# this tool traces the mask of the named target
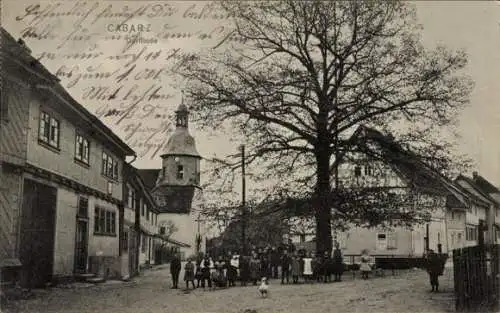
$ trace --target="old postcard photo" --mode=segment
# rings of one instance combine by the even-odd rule
[[[11,313],[48,312],[184,312],[256,313],[279,312],[497,312],[500,308],[500,91],[500,1],[294,1],[5,0],[0,5],[0,311]]]

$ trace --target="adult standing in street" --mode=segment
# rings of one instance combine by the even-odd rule
[[[444,268],[443,263],[439,257],[434,251],[430,249],[427,254],[425,260],[426,258],[426,268],[429,275],[431,287],[431,292],[438,292],[439,282],[439,276],[442,275],[443,271]]]
[[[289,255],[288,254],[287,250],[284,250],[282,255],[281,258],[281,284],[284,284],[286,278],[287,285],[289,283],[290,273],[291,260]]]
[[[178,253],[176,252],[173,257],[173,258],[170,263],[170,271],[172,279],[173,284],[172,289],[177,289],[178,287],[179,278],[180,272],[182,267],[180,258]]]
[[[279,267],[280,259],[279,252],[276,247],[273,246],[270,253],[271,273],[271,277],[275,279],[278,279]]]
[[[324,280],[324,283],[331,282],[331,277],[333,264],[329,254],[327,250],[326,252],[325,250],[324,255],[322,262],[321,270],[321,274]]]
[[[201,263],[202,268],[201,269],[201,274],[202,278],[201,285],[202,288],[205,288],[205,282],[207,282],[209,288],[213,287],[212,286],[212,283],[210,275],[210,269],[213,264],[212,263],[210,258],[208,254],[206,254],[204,259]]]
[[[343,267],[343,256],[338,243],[335,243],[335,249],[333,253],[333,260],[334,280],[336,282],[340,282],[343,272],[344,268]]]

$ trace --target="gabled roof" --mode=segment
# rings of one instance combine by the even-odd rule
[[[483,191],[488,194],[500,193],[500,190],[483,177],[476,172],[473,173],[473,177],[472,179],[478,188],[479,188]]]
[[[484,207],[489,207],[491,200],[492,199],[480,191],[471,178],[468,177],[462,174],[460,174],[455,180],[455,185],[465,193],[468,195],[469,200],[473,201],[475,203]],[[474,191],[469,190],[461,185],[459,182],[460,180],[465,181],[473,190]]]
[[[466,176],[462,174],[458,176],[456,180],[461,180],[466,182],[479,196],[476,196],[476,198],[484,198],[483,202],[487,201],[489,206],[489,204],[498,204],[498,201],[497,201],[487,192],[482,188],[481,189],[480,184],[483,185],[485,181],[483,178],[484,181],[479,181],[479,185],[476,180],[477,179],[471,178]],[[487,188],[488,189],[489,186],[482,186]],[[486,181],[488,184],[490,183]]]
[[[160,234],[155,234],[154,236],[163,240],[166,242],[176,245],[180,247],[190,248],[191,246],[188,244],[182,242]]]
[[[378,146],[381,159],[392,167],[401,178],[405,179],[407,182],[425,193],[434,194],[447,195],[451,193],[457,197],[459,201],[464,202],[468,195],[447,178],[429,165],[422,161],[422,159],[412,151],[403,148],[399,143],[395,142],[391,135],[385,135],[374,129],[361,125],[356,131],[350,139],[352,145],[356,145],[367,153],[371,152],[368,143],[373,143]]]
[[[17,40],[8,32],[2,27],[0,27],[0,50],[2,54],[2,59],[4,53],[11,60],[28,69],[34,74],[47,81],[55,82],[60,80],[54,75],[36,59],[31,55],[31,51],[26,45],[22,39]]]
[[[17,41],[2,27],[0,27],[0,37],[2,59],[5,59],[4,54],[12,62],[16,63],[16,65],[24,68],[41,79],[41,82],[35,87],[42,92],[47,92],[56,97],[73,110],[81,117],[88,120],[103,137],[126,155],[131,156],[136,155],[135,151],[131,148],[115,134],[103,123],[94,115],[87,110],[70,95],[61,85],[58,78],[54,75],[36,59],[31,55],[31,51],[24,43],[21,39]],[[7,66],[4,62],[3,66]]]
[[[142,179],[146,187],[151,191],[156,186],[156,182],[158,178],[160,171],[160,169],[138,169],[138,172]]]

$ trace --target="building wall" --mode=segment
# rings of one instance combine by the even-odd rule
[[[27,159],[30,164],[49,170],[74,180],[105,193],[108,193],[108,182],[112,182],[113,186],[111,195],[115,198],[122,200],[122,178],[120,174],[117,181],[108,178],[102,175],[101,171],[102,165],[102,152],[104,150],[118,161],[119,173],[122,173],[123,161],[110,151],[104,148],[102,144],[93,137],[86,134],[90,142],[89,167],[80,164],[75,161],[75,144],[77,128],[63,116],[43,103],[38,97],[34,97],[31,102],[30,107],[29,129],[28,136],[28,154]],[[38,143],[39,133],[39,123],[41,107],[50,114],[53,114],[60,122],[60,151],[48,148]]]
[[[65,189],[59,187],[57,193],[57,199],[55,240],[54,273],[56,275],[73,275],[75,252],[76,226],[76,218],[78,207],[78,195],[73,191]],[[90,226],[88,230],[92,230]]]
[[[185,214],[164,213],[160,213],[158,217],[158,222],[160,226],[162,222],[169,220],[173,222],[177,229],[177,231],[171,235],[171,239],[185,243],[191,246],[190,248],[181,248],[181,253],[184,253],[185,258],[195,253],[196,244],[195,242],[197,233],[198,233],[197,227],[196,216]]]
[[[13,172],[11,170],[0,164],[0,244],[0,260],[14,258],[18,258],[17,250],[18,236],[19,222],[22,203],[22,174]]]
[[[200,166],[200,162],[199,158],[192,157],[188,156],[177,156],[178,160],[176,163],[174,156],[169,156],[162,159],[162,169],[159,175],[164,177],[160,178],[164,183],[170,184],[181,185],[199,185]],[[182,180],[177,178],[177,166],[182,164],[184,172]]]
[[[340,236],[345,238],[344,240],[340,240],[340,246],[343,251],[344,255],[359,255],[363,249],[368,249],[371,255],[410,255],[412,251],[411,231],[399,228],[395,229],[392,231],[387,231],[380,229],[370,229],[354,227],[345,234]],[[395,236],[395,247],[387,244],[383,245],[382,242],[389,240],[389,235]],[[387,239],[383,240],[378,238],[378,235],[385,235]]]
[[[89,219],[88,226],[88,256],[99,256],[116,257],[119,255],[118,218],[118,210],[117,206],[108,202],[89,195],[82,195],[72,190],[60,186],[56,184],[29,174],[25,174],[26,178],[57,188],[56,221],[55,227],[54,258],[54,275],[72,275],[74,271],[75,244],[76,236],[76,218],[78,207],[79,195],[88,198],[88,215]],[[95,204],[110,209],[116,213],[115,227],[116,231],[116,236],[112,236],[94,235],[95,211],[94,213]]]
[[[451,250],[464,247],[466,243],[465,239],[466,217],[466,212],[462,210],[449,210],[446,216],[447,226],[448,248],[450,252]]]
[[[0,115],[0,259],[13,258],[17,258],[18,224],[20,216],[22,201],[22,175],[13,171],[1,162],[7,162],[18,165],[23,165],[26,158],[26,148],[28,116],[29,108],[30,90],[28,85],[11,77],[6,77],[2,74],[2,95],[8,110]]]
[[[89,227],[90,231],[89,244],[89,256],[118,256],[119,254],[119,235],[118,237],[119,229],[118,220],[119,210],[117,206],[100,199],[93,198],[89,198]],[[94,219],[95,213],[94,209],[97,204],[116,213],[115,226],[116,232],[116,236],[108,236],[98,235],[94,234]]]
[[[148,235],[142,234],[141,235],[139,258],[139,265],[144,265],[148,263],[150,264],[154,264],[154,237]]]

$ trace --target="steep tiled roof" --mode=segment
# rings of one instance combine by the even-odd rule
[[[138,172],[144,183],[147,188],[151,191],[156,186],[156,182],[159,174],[160,173],[160,169],[138,169]]]
[[[395,142],[392,136],[383,134],[375,129],[362,126],[360,126],[354,135],[353,141],[361,148],[365,148],[366,152],[370,152],[370,148],[366,143],[375,143],[384,161],[391,165],[393,169],[397,172],[410,183],[423,190],[429,193],[446,194],[453,193],[457,196],[464,196],[463,191],[459,189],[446,177],[421,160],[420,157],[411,151],[402,147],[399,143]]]
[[[82,116],[87,119],[93,124],[95,128],[103,134],[106,139],[122,150],[125,154],[130,156],[135,155],[134,151],[102,122],[96,116],[91,113],[83,106],[74,99],[61,85],[58,78],[54,75],[43,65],[31,55],[31,51],[22,40],[17,41],[2,27],[0,27],[1,65],[2,69],[7,68],[6,58],[10,60],[10,63],[15,63],[20,64],[16,67],[23,67],[43,79],[45,81],[36,86],[42,92],[48,92],[60,98]]]
[[[470,194],[472,199],[478,200],[482,202],[482,203],[489,202],[495,202],[495,200],[477,185],[474,179],[461,174],[456,178],[456,182],[460,180],[464,181],[470,186],[471,190],[467,190],[468,194]],[[466,189],[468,188],[463,188]]]
[[[477,186],[484,192],[488,194],[496,193],[500,193],[500,190],[483,177],[480,175],[476,173],[475,172],[472,179],[476,185]]]

